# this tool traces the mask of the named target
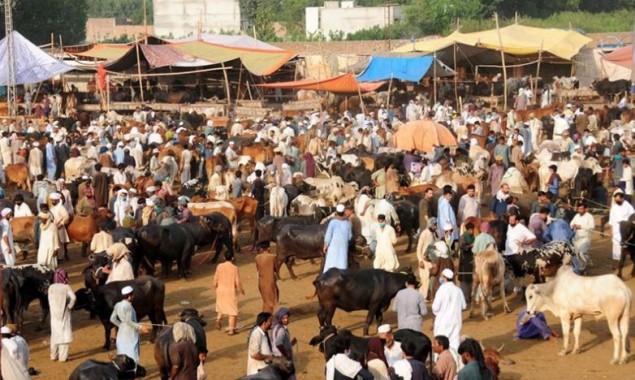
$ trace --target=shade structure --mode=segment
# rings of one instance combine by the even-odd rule
[[[365,70],[356,78],[360,81],[367,82],[395,79],[412,82],[419,82],[432,66],[435,59],[431,56],[399,57],[373,56]]]
[[[428,153],[434,149],[434,145],[439,146],[457,146],[457,140],[447,127],[441,124],[437,123],[429,119],[409,122],[400,128],[393,136],[393,143],[396,148],[408,151],[412,150],[416,150]]]
[[[56,76],[72,70],[73,68],[69,66],[45,52],[26,39],[17,31],[12,31],[15,62],[15,84],[36,83],[51,79]],[[8,45],[7,36],[0,43],[0,85],[9,85],[9,66]]]
[[[520,56],[533,55],[537,54],[541,51],[566,60],[571,60],[579,51],[583,47],[592,40],[573,30],[567,30],[550,28],[546,29],[531,27],[518,24],[514,24],[500,29],[500,39],[498,30],[494,29],[471,33],[463,33],[456,31],[446,37],[422,40],[400,46],[393,52],[409,52],[414,51],[428,53],[437,52],[455,44],[459,44],[496,50],[500,50],[502,41],[502,49],[504,53]]]
[[[632,67],[633,59],[633,45],[630,45],[622,47],[616,49],[610,53],[603,56],[603,60],[607,61],[612,63],[629,69]]]
[[[296,81],[259,84],[258,86],[267,88],[298,89],[320,91],[324,91],[341,94],[353,94],[359,91],[364,93],[375,91],[385,83],[381,82],[362,83],[358,82],[353,74],[349,73],[323,80],[311,80],[311,79]]]

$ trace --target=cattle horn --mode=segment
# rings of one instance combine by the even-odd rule
[[[495,350],[499,353],[501,353],[502,352],[505,346],[504,342],[500,347]]]

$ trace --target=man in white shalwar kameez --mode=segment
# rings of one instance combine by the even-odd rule
[[[428,221],[427,228],[421,232],[418,241],[416,254],[418,262],[419,276],[421,283],[419,290],[425,299],[429,300],[428,295],[430,287],[430,271],[433,265],[429,256],[427,253],[429,247],[437,241],[436,233],[437,227],[437,218],[431,217]]]
[[[460,335],[462,327],[462,312],[466,307],[466,302],[462,290],[451,281],[455,274],[450,269],[446,268],[441,272],[441,285],[437,291],[432,306],[432,310],[435,315],[434,326],[433,325],[434,336],[443,335],[448,337],[452,349],[457,350],[460,343]]]
[[[48,290],[48,297],[50,308],[51,332],[50,346],[51,352],[50,357],[53,361],[58,360],[65,363],[68,357],[69,346],[73,339],[71,320],[71,311],[76,301],[76,297],[72,289],[68,284],[68,276],[66,272],[63,268],[58,268],[55,273],[55,283],[51,285]]]
[[[31,378],[28,372],[28,366],[29,350],[25,340],[19,336],[12,336],[13,332],[8,326],[4,326],[0,329],[0,333],[2,336],[2,348],[0,356],[1,358],[0,363],[2,379],[19,380],[30,380]]]
[[[355,213],[359,218],[361,222],[361,233],[368,243],[371,241],[372,229],[374,222],[374,202],[372,202],[372,198],[364,191],[369,191],[368,187],[360,190],[360,194],[355,201],[354,205]]]
[[[575,235],[572,242],[576,252],[578,252],[583,265],[586,267],[586,265],[590,264],[588,254],[591,242],[591,233],[595,227],[594,219],[592,215],[588,213],[586,204],[583,203],[578,206],[577,213],[570,223],[571,228],[575,231]]]
[[[117,198],[114,204],[114,218],[118,226],[122,226],[126,214],[125,211],[126,208],[129,204],[128,195],[128,191],[124,189],[120,189],[117,193]]]
[[[41,212],[37,215],[40,221],[40,243],[38,247],[37,259],[37,263],[50,269],[55,270],[57,266],[57,254],[60,247],[59,240],[58,229],[51,216],[49,213]]]
[[[12,267],[15,265],[16,257],[15,249],[13,239],[12,226],[11,228],[10,220],[12,216],[13,211],[9,208],[4,208],[0,213],[1,218],[0,223],[1,234],[0,243],[0,249],[2,252],[5,266]]]
[[[41,149],[39,148],[40,144],[37,141],[32,144],[33,148],[29,152],[28,167],[29,165],[29,174],[32,181],[39,175],[43,173],[43,169],[44,155]]]
[[[104,273],[108,273],[109,275],[106,281],[106,284],[116,281],[125,281],[134,279],[134,272],[131,264],[127,258],[127,254],[130,252],[126,246],[122,243],[115,243],[106,249],[106,254],[112,257],[112,268],[104,269]]]
[[[616,189],[613,195],[613,203],[610,210],[609,219],[608,223],[611,227],[612,243],[612,259],[615,261],[620,261],[622,249],[621,245],[620,222],[627,221],[632,214],[635,213],[635,210],[631,204],[624,200],[624,192],[620,189]],[[616,266],[617,262],[613,265]]]
[[[98,226],[100,230],[97,234],[94,235],[91,241],[90,248],[91,252],[95,253],[105,251],[109,247],[113,245],[113,239],[111,234],[106,231],[107,225],[104,223]]]
[[[378,221],[373,231],[376,242],[375,255],[373,266],[374,269],[382,269],[389,272],[394,272],[399,267],[399,263],[394,246],[397,241],[396,233],[392,226],[386,224],[386,216],[382,214],[378,215]]]
[[[62,196],[60,193],[51,193],[49,198],[52,205],[50,212],[53,216],[53,220],[57,228],[60,247],[60,252],[58,252],[58,258],[62,256],[65,261],[69,259],[66,247],[70,240],[65,226],[70,222],[70,217],[66,209],[61,202]]]
[[[130,286],[126,286],[121,291],[124,299],[116,304],[112,314],[110,320],[118,329],[116,341],[117,355],[126,355],[131,358],[137,363],[139,363],[139,348],[140,338],[139,333],[146,333],[150,331],[149,326],[138,324],[136,313],[131,303],[134,297],[134,289]]]

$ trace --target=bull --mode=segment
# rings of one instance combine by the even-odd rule
[[[311,216],[297,216],[281,218],[269,216],[266,216],[256,222],[256,235],[254,239],[254,246],[259,243],[276,241],[277,232],[281,230],[286,225],[304,225],[319,224],[325,215],[322,215],[321,211],[316,210],[316,214]]]
[[[478,289],[480,288],[483,300],[482,305],[482,315],[486,320],[493,315],[490,297],[494,286],[498,285],[500,289],[500,294],[503,301],[505,313],[510,313],[511,311],[506,301],[504,281],[505,269],[505,263],[501,254],[494,251],[485,251],[475,255],[474,260],[474,273],[472,287],[472,300],[470,310],[470,317],[473,317],[474,306],[476,302]]]
[[[126,355],[117,355],[110,363],[94,360],[92,359],[85,361],[74,369],[68,380],[85,380],[104,379],[109,380],[132,379],[145,377],[147,373],[144,367],[140,366],[131,358]]]
[[[533,248],[522,251],[518,253],[521,264],[522,276],[533,275],[536,283],[543,282],[545,278],[549,278],[555,276],[557,270],[561,267],[563,263],[567,263],[571,261],[576,254],[573,248],[569,243],[562,241],[554,241],[537,248]]]
[[[217,250],[211,262],[216,263],[224,246],[228,252],[227,257],[233,258],[234,254],[233,233],[233,227],[228,218],[221,213],[216,212],[206,215],[192,218],[190,222],[181,224],[188,232],[191,236],[195,245],[201,247],[211,245],[210,250]],[[189,270],[189,262],[186,264]]]
[[[392,273],[377,269],[369,269],[351,273],[335,268],[331,268],[320,276],[313,282],[319,302],[318,315],[319,322],[322,327],[331,326],[333,317],[337,307],[348,312],[359,310],[368,310],[363,330],[363,334],[367,337],[370,324],[376,319],[377,326],[382,324],[384,311],[386,311],[397,292],[405,287],[407,272]]]
[[[172,366],[169,354],[171,346],[175,343],[172,332],[172,327],[168,327],[162,331],[155,342],[154,355],[156,363],[159,368],[161,379],[165,380],[169,378]],[[180,321],[186,323],[192,327],[195,335],[196,340],[195,344],[199,355],[206,355],[208,351],[205,332],[204,328],[207,324],[202,315],[195,309],[184,309],[179,315]]]
[[[18,327],[18,331],[21,331],[24,317],[23,316],[24,311],[33,300],[39,299],[42,310],[42,315],[38,329],[42,329],[49,313],[48,292],[48,288],[54,281],[54,271],[48,268],[38,264],[17,266],[2,269],[3,281],[3,300],[2,304],[3,312],[9,323],[15,323]]]
[[[292,361],[283,357],[275,356],[265,361],[267,366],[259,371],[258,373],[252,375],[241,377],[240,380],[287,380],[296,372]]]
[[[127,281],[116,281],[102,286],[96,292],[89,289],[83,288],[76,291],[76,302],[73,310],[78,310],[85,309],[98,316],[104,326],[105,338],[104,349],[110,349],[110,332],[114,326],[110,321],[110,317],[116,303],[122,300],[121,290],[126,286],[132,286],[134,290],[134,298],[132,303],[139,321],[147,315],[154,326],[151,337],[153,343],[160,329],[159,325],[168,323],[164,310],[165,290],[165,285],[157,279],[149,276],[143,276],[136,279]]]
[[[631,271],[631,277],[635,277],[635,215],[631,215],[628,220],[620,222],[619,226],[620,232],[622,238],[621,245],[621,254],[618,266],[617,276],[622,279],[622,271],[626,261],[626,257],[629,256],[633,264]]]
[[[180,224],[172,224],[167,226],[149,225],[141,228],[137,233],[139,244],[134,256],[134,260],[135,272],[138,272],[139,265],[143,265],[148,274],[152,275],[154,271],[154,262],[161,261],[163,276],[168,278],[173,261],[177,261],[177,265],[179,278],[185,278],[190,269],[191,258],[194,253],[195,245],[194,239],[188,229]]]

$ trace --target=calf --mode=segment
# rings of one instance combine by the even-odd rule
[[[349,273],[336,268],[331,268],[320,276],[313,282],[319,302],[318,317],[321,326],[331,326],[335,310],[339,308],[348,312],[359,310],[368,310],[363,332],[366,337],[371,323],[375,318],[378,326],[382,324],[383,313],[389,306],[391,301],[399,290],[405,288],[405,282],[408,273],[392,273],[377,269],[372,269]]]
[[[368,351],[368,344],[371,338],[358,337],[352,334],[352,332],[344,329],[340,330],[333,326],[327,326],[321,329],[319,335],[312,337],[309,343],[312,346],[318,346],[319,351],[323,353],[326,361],[336,354],[335,349],[335,342],[337,337],[342,336],[347,336],[350,340],[350,351],[349,355],[351,359],[362,362],[364,360]]]
[[[566,265],[559,268],[553,281],[543,284],[532,284],[525,290],[525,297],[527,301],[527,313],[531,315],[548,310],[560,319],[563,331],[564,346],[558,355],[566,355],[568,352],[569,336],[571,320],[574,320],[574,345],[573,354],[580,353],[579,341],[582,319],[583,315],[592,315],[597,318],[606,317],[613,339],[613,357],[609,364],[626,364],[629,341],[628,332],[632,295],[630,290],[623,281],[613,274],[591,277],[582,277],[575,274],[570,266]]]
[[[505,263],[502,255],[495,251],[486,251],[475,254],[474,261],[474,273],[472,287],[472,300],[470,310],[470,317],[473,316],[474,307],[477,297],[477,292],[480,287],[483,300],[482,305],[482,315],[486,320],[493,315],[490,297],[494,286],[498,285],[500,289],[500,294],[503,301],[504,309],[507,314],[511,312],[506,300],[504,281],[505,267]]]
[[[483,354],[485,361],[486,367],[492,371],[497,379],[500,374],[500,369],[499,364],[502,363],[506,365],[514,365],[515,361],[511,359],[506,358],[501,354],[504,344],[500,348],[496,349],[491,347],[483,347]]]
[[[105,337],[105,341],[103,348],[107,350],[110,348],[110,331],[114,327],[110,321],[110,317],[116,303],[122,300],[121,290],[126,286],[132,286],[134,290],[134,297],[132,304],[137,315],[137,320],[140,320],[146,316],[148,316],[153,325],[151,340],[153,342],[157,335],[161,324],[166,324],[167,320],[164,309],[165,291],[165,285],[155,278],[148,276],[144,276],[133,280],[125,281],[117,281],[106,284],[101,287],[95,292],[89,289],[81,288],[76,293],[76,302],[73,310],[86,309],[99,317],[104,327]]]

